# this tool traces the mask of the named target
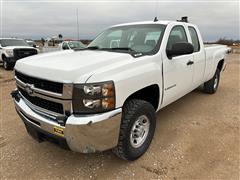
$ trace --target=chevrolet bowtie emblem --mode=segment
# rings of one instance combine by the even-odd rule
[[[31,96],[33,96],[34,92],[33,90],[34,86],[35,85],[30,84],[26,84],[25,89],[26,92]]]

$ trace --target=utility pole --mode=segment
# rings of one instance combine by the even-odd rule
[[[76,15],[77,19],[76,17],[77,23],[77,40],[79,40],[79,26],[78,13],[78,7],[76,10]]]

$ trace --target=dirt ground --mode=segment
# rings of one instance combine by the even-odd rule
[[[5,71],[0,66],[0,120],[1,124],[0,139],[1,160],[0,175],[0,179],[175,179],[224,179],[228,180],[233,179],[240,180],[240,142],[240,87],[239,83],[240,69],[240,58],[239,54],[231,54],[228,58],[228,64],[227,68],[221,77],[221,82],[217,93],[213,95],[208,95],[203,93],[198,89],[180,99],[157,113],[157,125],[154,139],[147,153],[138,160],[134,162],[127,162],[119,159],[110,151],[94,154],[82,154],[64,150],[55,145],[48,142],[38,143],[31,138],[27,133],[22,122],[15,111],[13,103],[10,96],[10,92],[15,88],[12,71]]]

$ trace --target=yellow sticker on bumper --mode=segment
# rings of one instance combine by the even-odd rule
[[[54,127],[53,129],[55,134],[60,136],[64,137],[64,133],[63,128],[58,127]]]

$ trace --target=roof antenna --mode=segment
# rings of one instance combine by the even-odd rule
[[[188,23],[189,21],[188,22],[188,17],[187,16],[183,16],[182,18],[181,16],[181,20],[176,20],[179,22],[184,22]]]
[[[158,1],[154,2],[156,3],[155,6],[155,15],[154,22],[157,22],[158,20],[157,15],[158,17],[158,8],[159,2]]]
[[[186,16],[182,17],[181,18],[182,22],[184,22],[188,23],[188,17]]]

